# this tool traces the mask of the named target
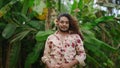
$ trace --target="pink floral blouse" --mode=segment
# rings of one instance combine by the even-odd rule
[[[43,55],[42,60],[45,64],[46,61],[49,61],[51,64],[56,65],[60,65],[62,63],[68,63],[75,59],[78,60],[81,65],[85,65],[84,61],[86,57],[85,51],[84,50],[83,43],[81,39],[78,34],[70,34],[66,36],[65,36],[64,40],[61,40],[59,34],[58,35],[56,31],[55,33],[49,36],[46,42],[44,53],[44,57]]]

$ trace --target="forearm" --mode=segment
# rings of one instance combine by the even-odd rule
[[[46,61],[45,63],[47,66],[48,68],[50,65],[49,61]]]
[[[72,67],[80,62],[77,61],[79,60],[74,59],[73,61],[69,63]]]

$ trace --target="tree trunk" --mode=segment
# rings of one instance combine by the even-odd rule
[[[45,30],[49,30],[51,28],[50,23],[51,14],[52,10],[51,8],[48,8],[48,11],[45,24]]]

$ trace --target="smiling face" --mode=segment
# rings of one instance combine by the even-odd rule
[[[58,20],[57,24],[60,31],[63,32],[67,32],[69,29],[69,21],[67,17],[63,16],[59,18],[61,19],[59,20]]]

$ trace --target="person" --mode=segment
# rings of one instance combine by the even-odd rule
[[[44,52],[44,54],[42,58],[43,63],[47,64],[46,65],[46,68],[76,68],[76,66],[79,62],[82,66],[85,66],[85,62],[84,61],[86,58],[86,54],[84,48],[82,39],[83,39],[79,31],[79,28],[77,22],[71,15],[67,13],[62,13],[64,14],[60,14],[57,19],[56,22],[56,26],[57,24],[58,30],[53,34],[52,34],[49,36],[48,37],[46,41]]]

